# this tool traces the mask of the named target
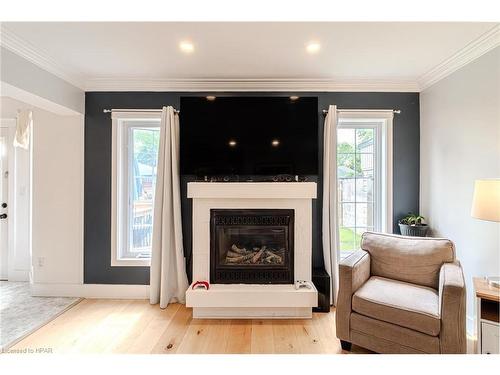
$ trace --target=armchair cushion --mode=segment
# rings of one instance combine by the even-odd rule
[[[453,262],[455,259],[455,249],[453,243],[449,240],[440,238],[414,237],[408,237],[397,235],[369,232],[365,232],[362,237],[361,244],[362,249],[370,253],[371,261],[371,275],[375,276],[379,276],[438,289],[439,281],[439,276],[441,265],[446,262]]]
[[[433,336],[439,336],[441,322],[439,314],[439,299],[438,292],[431,288],[375,276],[372,276],[354,293],[352,301],[352,309],[356,312],[360,314],[421,332]]]

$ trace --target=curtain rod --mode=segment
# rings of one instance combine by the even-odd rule
[[[389,109],[373,109],[369,110],[357,109],[337,109],[338,112],[383,112],[392,111],[392,113],[396,114],[400,114],[401,112],[401,110],[397,109],[393,110]],[[328,110],[324,110],[322,111],[323,115],[324,115],[328,114]]]
[[[122,112],[151,112],[153,113],[162,111],[162,109],[103,109],[103,113]],[[174,108],[174,112],[178,114],[180,113],[180,111],[175,109]]]
[[[122,112],[160,112],[163,110],[159,109],[103,109],[103,113]],[[400,114],[402,110],[395,109],[397,110],[372,109],[372,110],[350,109],[339,109],[336,111],[343,112],[382,112],[391,111],[395,114]],[[323,110],[322,112],[325,116],[328,112],[328,110]],[[180,111],[174,109],[175,113],[180,113]]]

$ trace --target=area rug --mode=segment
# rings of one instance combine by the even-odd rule
[[[0,352],[5,351],[10,347],[28,335],[49,322],[72,306],[80,301],[80,298],[55,297],[34,297],[30,295],[29,282],[22,282],[0,281]]]

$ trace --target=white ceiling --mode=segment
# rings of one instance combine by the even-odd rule
[[[10,37],[45,59],[85,86],[93,80],[100,79],[110,83],[123,80],[229,79],[297,79],[338,80],[343,82],[365,80],[369,81],[416,82],[427,73],[499,24],[492,23],[243,23],[51,23],[3,23],[2,28]],[[181,40],[193,41],[196,50],[191,54],[182,53],[177,46]],[[311,55],[306,52],[305,45],[312,40],[322,43],[320,53]]]

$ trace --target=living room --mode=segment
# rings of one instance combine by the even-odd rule
[[[14,9],[1,20],[1,164],[1,338],[2,356],[14,365],[21,354],[324,354],[338,362],[336,354],[361,354],[346,357],[369,358],[368,353],[399,354],[408,362],[427,354],[462,354],[460,363],[491,366],[490,357],[466,354],[499,354],[500,196],[500,24],[486,4],[481,15],[464,5],[460,14],[447,17],[442,7],[437,17],[367,14],[359,17],[334,15],[330,18],[291,15],[269,5],[269,16],[242,18],[240,11],[192,16],[181,5],[177,19],[126,10],[111,21],[62,11],[57,20],[49,15],[23,15]]]

